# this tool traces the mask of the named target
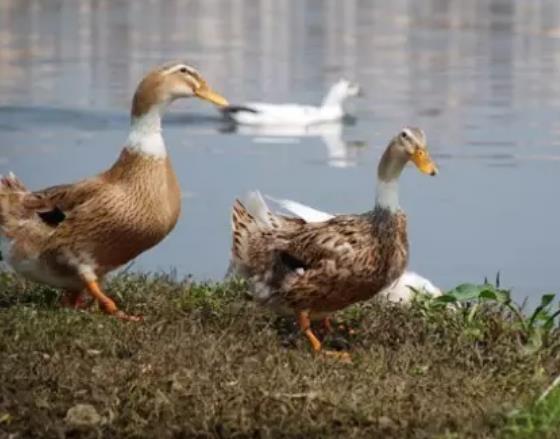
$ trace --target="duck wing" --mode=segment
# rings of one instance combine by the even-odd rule
[[[96,196],[100,186],[95,179],[89,179],[73,184],[69,184],[53,186],[39,191],[28,193],[23,199],[23,205],[25,209],[36,214],[44,223],[50,226],[55,227],[59,225],[78,208]]]
[[[402,214],[376,222],[367,215],[342,215],[322,223],[308,223],[296,233],[280,241],[286,244],[278,249],[271,272],[271,285],[291,308],[324,311],[333,311],[371,297],[402,274],[407,263],[408,247],[406,239],[406,217]]]
[[[297,260],[302,261],[303,269],[323,268],[327,262],[334,263],[340,268],[347,267],[359,268],[355,262],[359,262],[365,266],[371,266],[375,261],[363,257],[374,254],[370,250],[378,244],[378,239],[372,232],[372,225],[364,216],[342,215],[321,223],[306,223],[298,228],[292,236],[285,237],[287,244],[281,251],[283,260]]]

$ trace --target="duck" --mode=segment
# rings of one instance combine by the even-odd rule
[[[249,102],[244,104],[228,106],[220,109],[225,119],[236,124],[245,125],[281,125],[304,126],[342,120],[345,115],[343,104],[348,97],[357,96],[360,92],[360,85],[345,79],[339,79],[331,88],[320,106],[303,105],[290,103],[278,104],[258,102]]]
[[[269,210],[260,196],[253,196],[243,202],[239,198],[234,201],[232,212],[232,233],[231,266],[234,273],[247,281],[252,297],[259,303],[281,313],[295,316],[300,330],[306,337],[313,351],[338,356],[343,354],[322,349],[322,345],[311,327],[312,320],[322,320],[325,327],[330,328],[330,315],[355,303],[369,299],[401,277],[408,263],[407,218],[399,204],[398,189],[399,178],[406,164],[412,161],[421,173],[434,176],[438,173],[437,166],[430,156],[424,131],[416,127],[405,127],[391,139],[378,164],[375,204],[372,209],[360,214],[337,215],[322,222],[308,222],[300,218],[292,218],[275,214]]]
[[[384,299],[394,303],[407,304],[413,301],[417,292],[424,294],[431,297],[437,297],[443,294],[442,290],[436,286],[428,279],[413,271],[406,271],[392,284],[382,289],[374,298]],[[335,215],[322,211],[316,209],[296,201],[287,199],[278,199],[265,195],[266,198],[278,206],[283,210],[307,222],[322,222],[331,220]],[[250,194],[254,198],[263,198],[260,193]]]
[[[173,62],[153,69],[139,83],[132,99],[130,132],[124,146],[115,162],[106,171],[74,183],[59,185],[32,192],[12,173],[0,178],[0,250],[3,258],[14,271],[25,278],[62,290],[61,305],[80,309],[89,295],[96,300],[103,312],[123,320],[141,321],[141,316],[134,316],[122,311],[103,289],[102,282],[106,275],[161,242],[173,229],[179,217],[181,206],[180,186],[162,137],[162,117],[167,107],[176,99],[196,97],[219,106],[228,105],[227,100],[213,90],[195,68],[182,62]]]

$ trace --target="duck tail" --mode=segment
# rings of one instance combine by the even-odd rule
[[[278,199],[265,195],[266,198],[284,210],[297,217],[303,220],[307,223],[324,222],[334,218],[334,215],[326,212],[320,211],[311,207],[295,201],[287,199]]]
[[[241,201],[236,199],[233,206],[232,217],[232,235],[233,239],[232,244],[232,266],[240,266],[248,263],[249,259],[249,249],[250,237],[254,232],[258,230],[258,225],[256,220],[248,211]]]
[[[247,194],[244,200],[246,209],[250,215],[254,218],[257,224],[262,228],[270,228],[274,226],[274,215],[265,201],[263,197],[259,191],[252,191]]]
[[[244,203],[237,199],[233,205],[232,220],[232,230],[233,234],[232,251],[232,259],[233,265],[240,267],[250,264],[250,246],[252,237],[259,234],[263,230],[269,229],[274,227],[274,216],[268,207],[259,191],[254,191],[249,193],[245,198]]]
[[[25,210],[23,204],[23,199],[29,192],[23,183],[11,172],[6,176],[0,176],[0,235],[7,229],[9,229],[14,221],[19,221],[25,214]]]

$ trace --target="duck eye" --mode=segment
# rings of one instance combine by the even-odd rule
[[[401,132],[401,138],[406,139],[409,137],[406,131],[402,131],[404,132]]]
[[[186,67],[182,67],[181,69],[180,67],[180,72],[183,73],[187,73],[187,69]]]

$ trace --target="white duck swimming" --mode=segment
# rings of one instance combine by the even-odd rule
[[[343,102],[349,97],[358,95],[360,89],[358,85],[342,78],[333,85],[323,100],[321,106],[314,106],[295,104],[276,104],[253,102],[225,107],[221,111],[226,118],[238,124],[247,125],[290,125],[303,126],[341,120],[344,116]]]
[[[429,280],[414,272],[410,271],[405,271],[403,275],[392,284],[385,288],[373,298],[383,298],[395,303],[410,303],[414,297],[415,293],[414,290],[436,297],[442,295],[442,291]],[[316,222],[323,222],[332,219],[335,215],[318,210],[298,202],[292,200],[282,199],[277,199],[267,196],[265,197],[276,204],[281,208],[286,211],[309,223]]]

